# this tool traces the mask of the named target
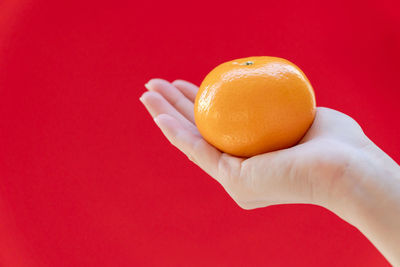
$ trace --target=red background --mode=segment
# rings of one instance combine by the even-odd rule
[[[314,86],[318,105],[334,108],[353,116],[375,142],[399,163],[400,127],[398,116],[400,42],[398,8],[393,1],[255,1],[239,2],[215,1],[191,2],[77,1],[36,0],[32,1],[2,0],[0,4],[0,266],[301,266],[388,266],[387,262],[368,240],[354,228],[323,208],[306,205],[284,205],[249,211],[241,210],[214,180],[206,175],[168,143],[138,100],[144,89],[143,84],[153,76],[172,80],[180,78],[199,84],[205,75],[219,63],[239,57],[269,55],[287,58],[302,68]]]

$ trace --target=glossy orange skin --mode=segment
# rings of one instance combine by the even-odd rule
[[[249,157],[259,154],[290,147],[298,143],[305,134],[313,122],[316,111],[316,105],[314,91],[309,81],[305,75],[296,65],[282,58],[263,56],[265,57],[251,57],[233,60],[219,65],[208,74],[202,82],[196,97],[194,106],[195,122],[203,138],[221,151],[240,157]]]

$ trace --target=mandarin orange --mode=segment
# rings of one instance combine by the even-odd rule
[[[316,111],[316,105],[314,91],[309,81],[303,72],[295,65],[287,60],[280,58],[263,56],[237,59],[222,64],[213,69],[205,78],[201,84],[195,100],[194,111],[196,125],[203,138],[221,151],[240,157],[249,157],[259,154],[290,147],[298,143],[305,134],[313,122]]]

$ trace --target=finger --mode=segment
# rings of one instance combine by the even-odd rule
[[[189,121],[171,105],[168,101],[163,98],[163,96],[156,92],[148,91],[143,94],[140,98],[140,100],[145,106],[153,118],[154,118],[161,114],[168,114],[173,117],[180,121],[184,127],[188,128],[192,132],[198,134],[198,131],[195,125]]]
[[[162,114],[157,116],[154,120],[163,133],[169,141],[186,155],[200,167],[209,174],[214,177],[216,176],[217,164],[221,153],[204,141],[201,137],[193,135],[191,132],[182,127],[181,122],[177,120],[173,117],[166,114]]]
[[[144,86],[150,91],[158,92],[160,94],[179,112],[187,119],[193,123],[194,123],[194,111],[193,102],[192,102],[182,94],[180,90],[178,90],[175,86],[168,82],[162,79],[152,79]]]
[[[176,80],[172,82],[173,85],[181,91],[183,95],[184,95],[192,102],[194,102],[198,89],[199,88],[195,85],[187,81],[181,80]]]
[[[158,116],[154,119],[156,123],[167,138],[171,143],[185,154],[202,169],[222,184],[224,177],[224,173],[221,173],[221,167],[226,172],[225,168],[231,168],[240,161],[239,159],[222,153],[208,143],[202,138],[193,134],[193,133],[182,127],[181,122],[171,116],[166,114],[163,114]]]

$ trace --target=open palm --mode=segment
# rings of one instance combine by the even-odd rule
[[[348,166],[363,154],[359,151],[368,148],[370,142],[356,122],[347,115],[328,108],[317,108],[317,113],[313,124],[307,133],[297,145],[290,148],[259,155],[249,158],[240,158],[221,152],[204,140],[195,125],[193,104],[198,88],[194,84],[181,80],[177,80],[171,83],[161,79],[152,79],[146,85],[147,91],[142,95],[141,100],[154,119],[156,123],[170,142],[188,156],[187,157],[220,183],[241,208],[250,209],[276,204],[287,203],[309,203],[327,206],[331,198],[343,195],[341,186],[346,173],[352,169]]]

